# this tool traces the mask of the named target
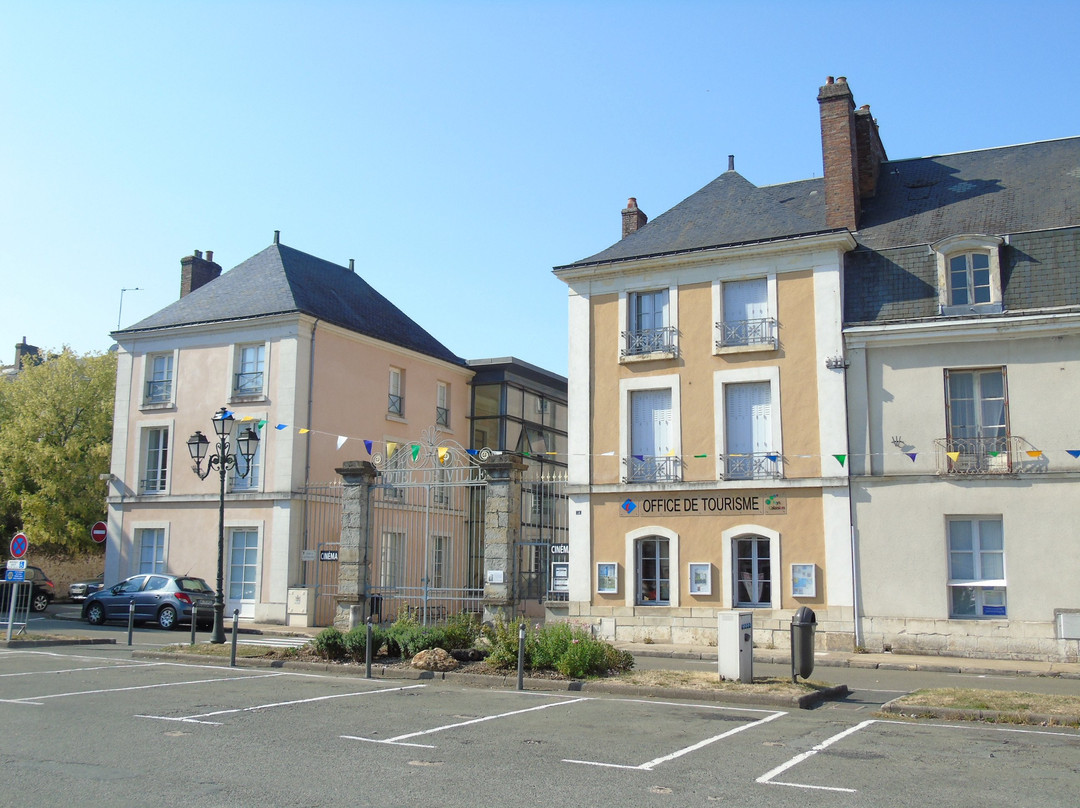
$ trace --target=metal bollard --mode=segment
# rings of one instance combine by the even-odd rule
[[[366,669],[366,678],[371,679],[373,628],[371,618],[369,614],[366,623],[365,663]]]
[[[196,645],[196,638],[197,616],[198,609],[197,605],[193,605],[192,611],[190,645]]]
[[[17,597],[20,585],[18,581],[12,582],[9,609],[6,639],[9,643],[12,638],[12,631],[15,620]]]
[[[134,619],[135,609],[135,599],[131,598],[129,605],[128,632],[128,646],[132,646],[133,642]]]
[[[517,672],[517,688],[519,691],[524,689],[523,679],[524,671],[525,643],[525,623],[521,622],[519,625],[518,659]]]
[[[234,667],[236,666],[236,656],[238,632],[238,618],[239,610],[234,608],[233,616],[231,648],[231,656],[230,665]]]

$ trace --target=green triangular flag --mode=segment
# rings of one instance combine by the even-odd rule
[[[417,444],[413,444],[411,448],[412,448],[412,456],[413,462],[417,460],[420,450],[420,446]]]
[[[841,466],[844,466],[846,460],[847,454],[837,454],[832,456],[839,462]]]

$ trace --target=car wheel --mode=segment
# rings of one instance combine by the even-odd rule
[[[158,614],[157,621],[160,628],[164,630],[172,630],[177,626],[178,618],[176,609],[167,605],[162,608]]]
[[[87,609],[86,614],[87,621],[92,625],[102,625],[105,621],[105,612],[102,604],[95,602],[90,605]]]
[[[50,602],[50,598],[45,593],[40,593],[33,596],[31,603],[32,611],[39,612],[45,611]]]

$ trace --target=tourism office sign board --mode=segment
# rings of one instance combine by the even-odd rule
[[[769,515],[787,515],[786,497],[779,494],[715,492],[696,493],[678,492],[628,498],[619,505],[623,515],[633,517],[701,516]]]

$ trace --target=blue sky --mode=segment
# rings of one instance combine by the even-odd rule
[[[131,325],[177,299],[181,256],[211,249],[226,271],[269,245],[278,229],[283,243],[345,266],[354,257],[359,274],[456,353],[466,358],[512,355],[557,372],[566,373],[566,289],[550,270],[600,251],[620,237],[620,211],[630,195],[653,218],[723,173],[733,153],[739,173],[758,186],[821,175],[817,93],[827,76],[848,76],[857,105],[871,104],[890,159],[949,153],[1080,134],[1075,49],[1080,19],[1073,4],[938,3],[458,2],[0,2],[0,139],[0,363],[11,363],[17,341],[84,352],[107,350],[110,330]]]

